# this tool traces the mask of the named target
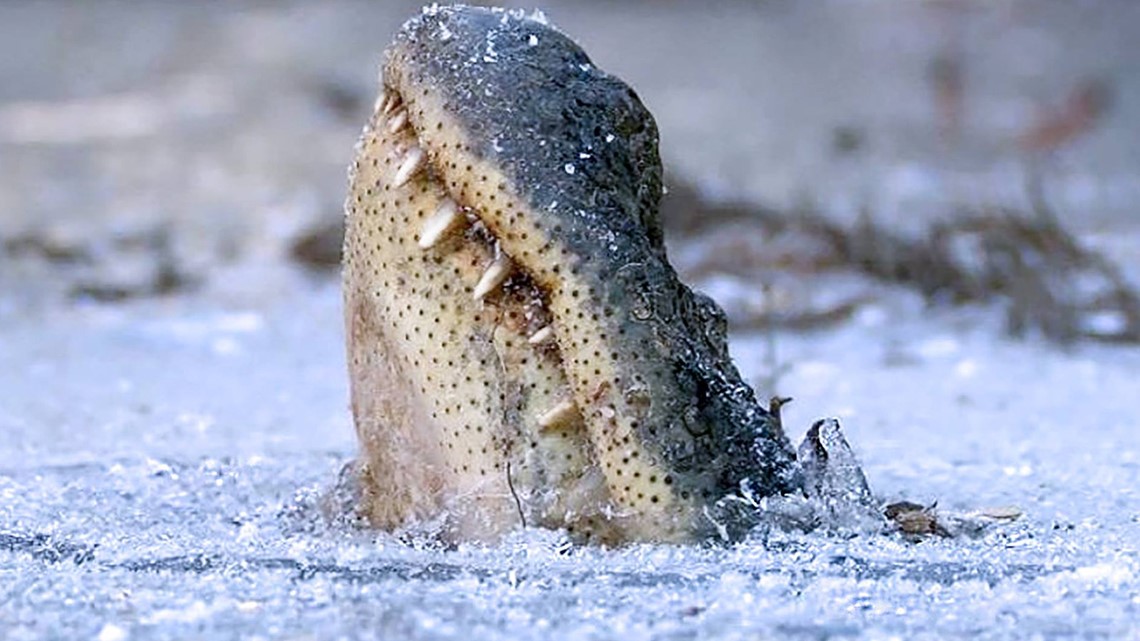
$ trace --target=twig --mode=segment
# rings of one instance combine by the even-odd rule
[[[525,515],[522,508],[521,501],[514,487],[511,474],[511,462],[508,458],[506,462],[506,478],[508,487],[516,506],[522,527],[526,529],[527,525]]]

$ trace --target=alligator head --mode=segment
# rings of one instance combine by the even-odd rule
[[[361,511],[375,527],[398,528],[416,521],[436,520],[449,538],[490,540],[521,523],[567,529],[579,539],[607,542],[692,540],[717,532],[737,537],[752,524],[735,495],[761,496],[799,489],[801,481],[793,452],[773,414],[759,404],[728,356],[724,315],[715,303],[681,283],[667,258],[657,211],[663,183],[655,121],[628,85],[598,69],[568,37],[539,20],[497,10],[444,6],[408,21],[386,54],[380,95],[351,169],[345,250],[344,289],[353,415],[363,452],[358,465]]]

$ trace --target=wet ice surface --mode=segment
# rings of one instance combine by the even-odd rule
[[[497,546],[445,550],[384,535],[329,529],[296,505],[311,502],[353,452],[343,369],[338,294],[332,284],[306,289],[257,309],[237,309],[203,299],[78,308],[30,317],[7,313],[1,337],[0,464],[0,626],[11,639],[57,636],[106,639],[211,636],[398,638],[753,638],[766,634],[790,638],[1019,636],[1099,638],[1135,634],[1140,612],[1140,507],[1134,388],[1140,351],[1086,346],[1067,351],[1001,338],[994,310],[934,311],[895,291],[834,332],[776,336],[774,357],[767,336],[738,336],[732,346],[744,372],[759,381],[775,363],[787,364],[778,391],[797,397],[784,414],[795,440],[816,416],[839,415],[878,495],[960,510],[1015,504],[1027,515],[978,539],[907,541],[896,535],[839,536],[768,531],[734,547],[636,546],[618,551],[571,547],[558,533],[526,531]]]

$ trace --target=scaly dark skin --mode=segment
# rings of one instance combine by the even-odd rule
[[[715,535],[739,538],[754,524],[755,512],[734,496],[755,498],[803,489],[795,454],[772,413],[758,403],[728,355],[724,314],[714,302],[681,283],[666,256],[658,208],[663,183],[655,121],[630,87],[597,68],[569,38],[538,20],[481,8],[447,7],[428,11],[406,24],[385,56],[382,94],[354,161],[348,204],[344,280],[354,419],[364,451],[358,465],[362,513],[377,527],[393,529],[428,520],[440,524],[445,538],[491,540],[522,524],[568,529],[579,539],[603,542],[696,540]]]

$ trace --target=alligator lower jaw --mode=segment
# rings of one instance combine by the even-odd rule
[[[348,212],[344,283],[354,418],[363,450],[364,511],[374,526],[391,529],[446,514],[447,538],[492,540],[520,523],[567,529],[579,539],[611,543],[629,540],[683,541],[691,539],[700,527],[693,499],[672,493],[670,472],[642,446],[632,424],[619,415],[620,385],[605,337],[613,329],[602,324],[587,297],[595,288],[581,276],[575,260],[498,168],[473,154],[461,130],[433,94],[406,86],[385,88],[353,166]]]

